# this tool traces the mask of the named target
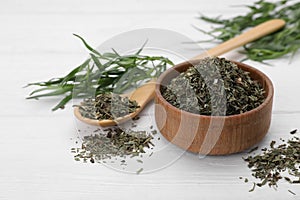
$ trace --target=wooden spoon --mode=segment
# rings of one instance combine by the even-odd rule
[[[227,52],[236,48],[244,45],[264,36],[265,36],[278,30],[285,26],[285,21],[280,19],[274,19],[263,23],[238,36],[227,41],[209,50],[204,53],[192,58],[191,60],[195,60],[203,58],[209,56],[219,56]],[[77,107],[74,108],[74,113],[77,118],[82,121],[88,124],[93,125],[105,127],[108,126],[112,126],[118,124],[123,123],[137,116],[140,112],[146,105],[149,102],[154,98],[155,94],[155,81],[151,81],[138,88],[130,94],[124,95],[129,97],[129,99],[137,101],[140,106],[136,111],[125,116],[117,118],[113,120],[95,120],[83,117],[79,111],[79,108]]]
[[[209,50],[204,53],[192,58],[191,60],[200,59],[204,57],[211,56],[219,56],[236,48],[244,45],[276,31],[284,27],[285,25],[285,21],[281,19],[273,19],[260,24],[236,37],[229,40]]]
[[[74,113],[77,118],[82,121],[88,124],[93,125],[99,126],[99,125],[103,127],[116,125],[117,124],[123,123],[133,118],[138,115],[143,108],[147,105],[147,103],[154,99],[156,82],[155,80],[151,80],[145,84],[135,90],[131,93],[122,95],[123,97],[127,96],[129,99],[134,100],[138,103],[140,107],[134,112],[127,115],[126,116],[117,118],[113,120],[96,120],[83,117],[80,112],[78,107],[74,107]]]

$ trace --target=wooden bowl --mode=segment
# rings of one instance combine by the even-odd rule
[[[267,133],[270,126],[272,110],[273,94],[274,92],[272,83],[266,75],[260,71],[243,63],[235,62],[239,68],[249,72],[251,77],[255,80],[259,81],[265,90],[265,101],[258,107],[250,111],[241,114],[226,116],[210,116],[194,114],[178,109],[165,100],[162,95],[160,90],[162,85],[167,85],[172,78],[176,77],[180,73],[185,71],[191,66],[200,60],[196,61],[186,62],[177,65],[167,70],[158,78],[155,90],[155,118],[157,126],[164,137],[169,141],[185,150],[206,155],[223,155],[240,152],[253,146],[263,139]]]

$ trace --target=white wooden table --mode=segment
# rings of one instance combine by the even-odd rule
[[[291,185],[280,181],[278,191],[265,187],[256,189],[253,193],[248,192],[254,180],[242,157],[247,153],[234,154],[229,156],[207,157],[201,160],[196,154],[186,153],[170,164],[154,171],[140,174],[120,172],[103,165],[76,162],[69,150],[76,145],[78,124],[74,121],[71,103],[65,109],[53,113],[50,109],[59,99],[25,100],[32,88],[21,88],[29,82],[40,81],[63,75],[79,64],[87,57],[87,53],[80,42],[72,36],[72,33],[80,34],[94,46],[98,46],[112,37],[120,33],[141,28],[153,28],[166,29],[180,33],[194,40],[199,40],[206,37],[194,29],[191,24],[196,25],[204,29],[211,26],[197,19],[198,11],[212,16],[223,15],[228,17],[244,12],[245,8],[235,8],[230,6],[247,3],[235,0],[221,1],[216,0],[204,1],[197,0],[185,1],[168,0],[164,1],[118,0],[114,1],[92,0],[88,1],[78,0],[41,0],[15,1],[2,0],[0,8],[0,56],[2,73],[0,86],[2,107],[0,117],[1,130],[0,147],[0,200],[28,199],[35,200],[57,199],[194,199],[300,199],[300,185]],[[273,140],[290,137],[289,131],[295,128],[300,128],[299,80],[300,68],[299,52],[292,60],[285,58],[270,61],[271,66],[249,61],[245,62],[265,72],[271,79],[275,87],[275,96],[271,127],[268,134],[259,145],[266,146]],[[240,59],[242,55],[232,52],[224,56],[230,59]],[[239,179],[240,176],[249,178],[248,185]],[[144,115],[153,114],[153,107],[150,106]],[[175,146],[171,153],[181,155]],[[288,188],[296,193],[295,196],[289,193]],[[190,51],[194,55],[199,53]],[[210,48],[206,45],[202,48]],[[161,143],[165,142],[162,137]]]

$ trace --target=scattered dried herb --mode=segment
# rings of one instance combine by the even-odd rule
[[[153,56],[139,55],[144,48],[144,44],[135,54],[125,55],[121,55],[112,48],[112,52],[101,53],[94,49],[81,37],[73,34],[80,39],[88,50],[90,57],[79,66],[75,68],[65,76],[57,78],[53,78],[47,81],[32,83],[30,83],[26,86],[37,86],[39,88],[30,93],[28,99],[38,99],[42,97],[61,96],[65,95],[62,99],[52,110],[54,111],[60,108],[64,108],[67,103],[73,98],[87,98],[91,96],[91,94],[95,96],[102,93],[113,92],[119,94],[128,89],[131,88],[137,87],[139,83],[152,79],[154,77],[158,77],[166,69],[168,65],[172,66],[174,64],[168,59],[161,56]]]
[[[157,130],[153,130],[150,132],[154,135],[156,135],[157,134]],[[152,129],[154,127],[152,126],[151,125],[150,129]],[[152,128],[151,128],[151,127],[152,127]]]
[[[297,194],[290,190],[287,191],[294,195],[295,195]]]
[[[139,174],[143,171],[143,168],[140,168],[139,171],[138,169],[136,173]]]
[[[249,192],[253,192],[255,190],[256,184],[257,183],[253,183],[253,187],[249,190]]]
[[[257,146],[253,148],[248,152],[249,154],[257,150],[258,148],[258,146]]]
[[[286,22],[286,26],[277,32],[261,38],[245,46],[242,53],[246,54],[247,58],[253,60],[261,62],[265,60],[278,58],[289,54],[293,55],[300,49],[300,2],[281,0],[276,2],[270,1],[260,0],[251,5],[246,5],[249,11],[242,15],[240,15],[227,19],[221,19],[221,17],[212,18],[203,15],[198,18],[212,24],[216,24],[218,26],[213,27],[211,31],[206,31],[199,29],[197,29],[204,33],[210,35],[213,39],[208,41],[226,41],[240,34],[245,30],[272,19],[284,19]]]
[[[248,72],[241,69],[234,63],[223,58],[214,57],[202,59],[197,65],[192,66],[178,76],[172,79],[168,85],[161,87],[161,92],[164,98],[175,107],[193,113],[205,115],[231,115],[243,113],[258,107],[265,100],[264,93],[265,93],[261,85],[250,77]]]
[[[297,131],[297,129],[293,129],[295,130],[290,131],[290,134],[295,134]]]
[[[151,141],[153,138],[153,136],[145,131],[123,130],[117,127],[105,130],[105,134],[100,133],[88,136],[85,136],[83,139],[82,147],[76,149],[76,152],[74,158],[78,161],[82,160],[85,161],[88,159],[93,163],[97,161],[98,162],[105,159],[110,159],[113,157],[135,156],[139,156],[140,154],[145,153],[145,148],[149,148],[155,145]],[[74,153],[74,147],[71,152]]]
[[[140,119],[140,118],[141,117],[137,116],[132,119],[132,120],[136,121]]]
[[[260,187],[267,185],[276,189],[278,186],[278,181],[283,179],[289,183],[294,184],[300,184],[300,141],[298,137],[295,136],[284,143],[276,145],[276,141],[272,141],[269,148],[263,148],[261,154],[253,156],[251,155],[243,159],[248,163],[248,167],[253,171],[252,176],[253,176],[261,181],[255,184]],[[288,176],[283,176],[284,172],[288,174]]]
[[[100,94],[98,95],[94,98],[90,98],[84,99],[84,101],[79,105],[75,105],[78,107],[81,114],[84,117],[97,120],[109,119],[113,119],[124,116],[128,114],[133,112],[140,107],[137,103],[136,101],[129,100],[129,98],[127,97],[123,97],[117,94],[107,93],[105,94]]]

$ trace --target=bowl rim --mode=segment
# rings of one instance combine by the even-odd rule
[[[177,64],[163,72],[158,78],[156,84],[155,90],[156,98],[160,99],[160,100],[164,105],[169,107],[175,111],[179,113],[181,113],[195,117],[198,117],[206,119],[228,119],[239,118],[244,116],[248,116],[256,113],[260,111],[272,101],[274,93],[274,88],[272,82],[268,76],[266,74],[259,70],[247,64],[241,62],[230,60],[231,62],[236,63],[238,67],[241,66],[246,69],[250,69],[251,73],[255,73],[261,77],[262,77],[265,82],[267,86],[268,91],[265,91],[269,93],[268,94],[265,99],[264,102],[257,107],[249,111],[243,112],[245,113],[231,115],[221,116],[204,115],[193,113],[183,110],[180,109],[174,106],[166,100],[164,98],[161,93],[160,89],[162,81],[167,77],[170,72],[174,71],[174,70],[178,72],[177,68],[178,69],[181,68],[187,65],[192,65],[198,63],[198,62],[203,59],[197,59],[195,60],[187,61]],[[244,70],[247,71],[249,70]]]

